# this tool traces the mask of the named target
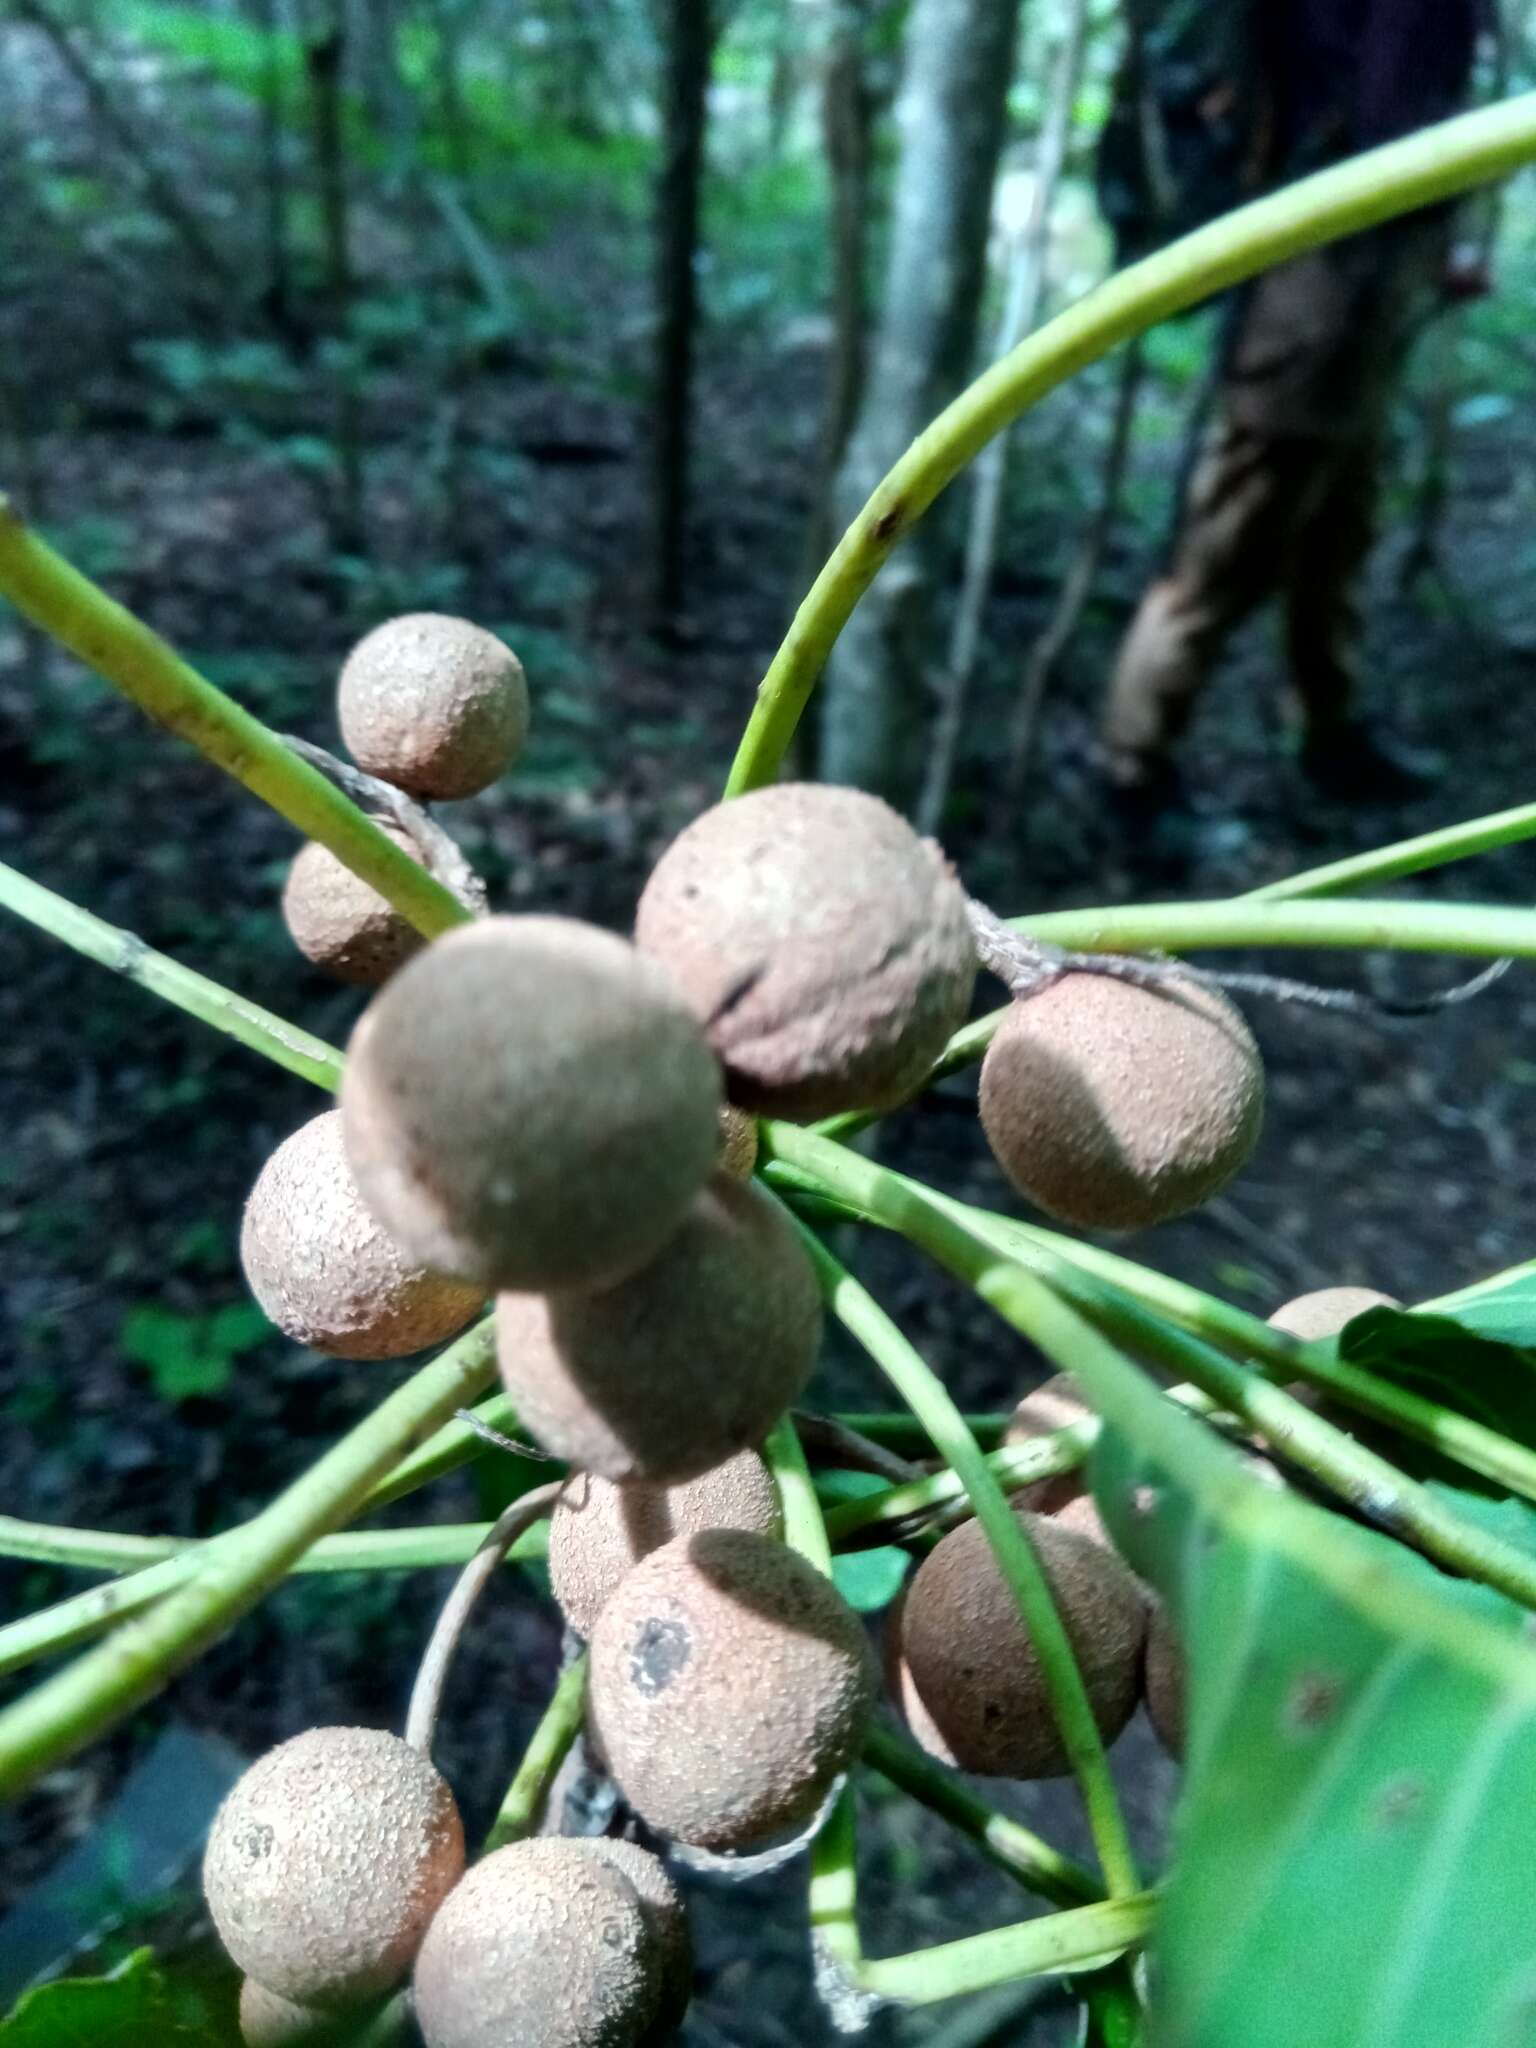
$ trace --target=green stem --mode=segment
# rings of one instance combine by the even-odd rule
[[[1427,832],[1375,850],[1335,861],[1247,892],[1247,900],[1280,900],[1331,895],[1447,865],[1536,836],[1536,802]]]
[[[1249,897],[1207,902],[1097,908],[1031,915],[1009,921],[1033,937],[1074,950],[1127,953],[1272,946],[1427,951],[1474,956],[1536,958],[1536,911],[1501,906],[1392,900],[1279,901]]]
[[[835,1195],[847,1195],[872,1220],[915,1243],[991,1302],[1005,1318],[1048,1351],[1061,1371],[1079,1372],[1071,1350],[1048,1344],[1038,1328],[1041,1301],[1061,1292],[1076,1311],[1108,1326],[1139,1356],[1157,1359],[1246,1423],[1288,1459],[1363,1513],[1450,1570],[1492,1586],[1527,1607],[1536,1606],[1536,1560],[1456,1516],[1438,1498],[1285,1393],[1127,1300],[1108,1302],[1065,1257],[1054,1264],[1048,1283],[1014,1258],[1002,1257],[970,1224],[957,1219],[942,1200],[859,1155],[791,1125],[765,1126],[764,1142],[776,1154],[817,1178]],[[1092,1406],[1101,1407],[1093,1385],[1086,1386]]]
[[[467,1423],[454,1418],[431,1436],[371,1490],[359,1509],[360,1515],[373,1512],[470,1463],[486,1452],[487,1444]],[[516,1437],[521,1423],[508,1397],[500,1392],[469,1410],[480,1421],[503,1435]]]
[[[831,1419],[885,1447],[899,1450],[926,1450],[929,1441],[914,1417],[892,1411],[875,1413],[835,1413]],[[966,1425],[981,1443],[990,1447],[996,1447],[1011,1418],[1008,1414],[993,1413],[965,1415]]]
[[[772,1473],[781,1501],[785,1542],[829,1578],[832,1571],[832,1556],[827,1529],[802,1444],[788,1414],[782,1416],[763,1444],[763,1455]]]
[[[585,1651],[565,1667],[510,1786],[483,1848],[486,1854],[531,1834],[537,1825],[551,1786],[581,1729],[585,1711],[588,1658]]]
[[[180,737],[281,814],[305,836],[328,847],[352,871],[379,892],[419,931],[431,938],[468,920],[470,913],[439,881],[380,831],[352,801],[246,711],[194,670],[162,639],[49,547],[0,495],[0,596],[139,706],[152,719]]]
[[[1461,117],[1317,174],[1224,217],[1119,273],[1033,334],[976,380],[918,438],[878,486],[811,587],[763,681],[726,786],[732,795],[773,781],[809,696],[839,633],[891,550],[981,448],[1035,402],[1118,345],[1170,316],[1307,249],[1505,175],[1536,155],[1536,95],[1528,94]]]
[[[1080,1969],[1105,1961],[1146,1939],[1154,1924],[1158,1902],[1155,1892],[1141,1893],[1056,1913],[898,1957],[864,1961],[855,1978],[858,1987],[875,1996],[911,2004],[924,2004],[988,1989],[1031,1976]]]
[[[834,1314],[883,1372],[926,1429],[938,1453],[959,1475],[1015,1600],[1041,1665],[1050,1702],[1078,1783],[1109,1890],[1116,1897],[1137,1891],[1139,1881],[1100,1735],[1073,1650],[1033,1546],[946,1389],[896,1325],[865,1290],[808,1231],[802,1233]]]
[[[199,1553],[197,1576],[112,1634],[107,1641],[0,1713],[0,1797],[14,1795],[153,1696],[204,1649],[234,1626],[318,1539],[346,1521],[411,1444],[439,1426],[457,1408],[480,1394],[494,1373],[494,1334],[487,1319],[403,1384],[251,1522]]]
[[[48,1530],[7,1520],[0,1527],[0,1555],[54,1562],[67,1567],[126,1571],[131,1574],[85,1590],[0,1628],[0,1677],[41,1658],[81,1645],[151,1605],[195,1574],[212,1540],[178,1543],[176,1539],[115,1537],[104,1532]],[[425,1527],[356,1532],[324,1538],[289,1567],[297,1575],[436,1569],[460,1565],[470,1557],[488,1530],[489,1524],[444,1524]],[[540,1527],[521,1538],[509,1554],[513,1562],[536,1562],[546,1555],[545,1531]],[[134,1567],[144,1556],[159,1560]]]
[[[98,964],[122,976],[318,1086],[334,1091],[339,1084],[342,1065],[341,1053],[319,1039],[154,950],[134,934],[109,924],[0,862],[0,905]]]
[[[860,1531],[883,1523],[905,1521],[965,1498],[966,1488],[957,1473],[947,1469],[834,1505],[826,1512],[826,1531],[834,1546]],[[986,1463],[1000,1487],[1009,1493],[1080,1467],[1098,1430],[1096,1421],[1086,1421],[988,1455]]]
[[[865,1740],[863,1763],[972,1840],[988,1860],[1052,1903],[1071,1906],[1096,1901],[1104,1895],[1093,1875],[1018,1822],[985,1806],[954,1773],[946,1770],[890,1730],[877,1723]]]

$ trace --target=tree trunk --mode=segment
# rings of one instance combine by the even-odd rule
[[[305,35],[305,58],[311,93],[312,134],[324,234],[326,283],[332,356],[338,489],[333,510],[335,543],[343,553],[360,553],[363,545],[363,494],[361,433],[350,329],[354,284],[350,236],[350,215],[342,111],[342,73],[346,38],[341,10],[326,9]]]
[[[833,492],[837,525],[850,521],[886,470],[961,384],[972,366],[993,181],[1002,138],[1020,0],[912,0],[896,116],[901,142],[879,332],[859,417]],[[931,530],[926,544],[887,567],[851,619],[828,667],[821,728],[821,771],[828,780],[873,788],[905,803],[917,786],[923,717],[928,568],[933,546]]]
[[[872,9],[871,0],[837,0],[825,61],[822,96],[823,131],[830,187],[830,262],[832,281],[833,342],[816,480],[806,541],[807,567],[800,581],[808,586],[829,551],[833,538],[832,488],[860,405],[867,363],[869,226],[873,99],[867,79],[867,39]]]
[[[464,23],[457,0],[435,0],[434,21],[437,42],[435,80],[438,116],[445,132],[450,170],[461,187],[469,185],[474,173],[470,123],[464,94],[462,46]]]
[[[922,832],[936,832],[948,801],[997,553],[1011,435],[1005,432],[992,439],[973,467],[970,518],[961,591],[954,614],[946,672],[916,820]],[[1052,66],[1050,92],[1036,149],[1033,190],[1028,214],[1012,239],[1005,302],[994,347],[994,360],[1004,356],[1037,325],[1045,300],[1052,217],[1065,162],[1087,38],[1088,0],[1072,0]]]
[[[656,513],[655,601],[660,615],[678,612],[683,602],[685,531],[688,497],[693,370],[697,317],[697,247],[708,84],[714,33],[710,0],[665,0],[665,100],[662,159],[656,197],[657,333],[655,368],[654,486]]]
[[[267,279],[264,294],[264,304],[275,327],[286,336],[296,334],[295,303],[289,243],[287,170],[283,140],[284,90],[280,43],[282,26],[279,0],[250,0],[251,21],[262,33],[264,44],[260,100],[261,179]]]

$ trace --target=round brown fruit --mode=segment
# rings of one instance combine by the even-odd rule
[[[490,917],[441,937],[404,967],[372,1001],[353,1034],[341,1095],[346,1150],[364,1200],[411,1255],[437,1270],[490,1287],[571,1288],[610,1284],[644,1264],[676,1229],[715,1161],[720,1093],[718,1071],[695,1021],[660,968],[615,935],[562,917]]]
[[[464,1870],[464,1837],[453,1795],[427,1759],[390,1734],[370,1729],[325,1727],[308,1730],[258,1759],[236,1782],[215,1818],[203,1862],[204,1891],[214,1924],[234,1963],[266,1990],[295,2003],[332,2011],[359,2007],[391,1990],[407,1972],[429,1922]]]
[[[755,1169],[759,1146],[757,1118],[727,1103],[721,1108],[717,1168],[739,1180],[750,1180]]]
[[[1095,1411],[1085,1402],[1073,1375],[1058,1372],[1020,1399],[1003,1434],[1005,1447],[1019,1446],[1094,1417]],[[1041,1514],[1052,1514],[1084,1498],[1086,1485],[1080,1468],[1032,1483],[1012,1494],[1015,1504]]]
[[[804,1121],[855,1108],[890,1108],[916,1090],[967,1011],[977,967],[964,893],[944,856],[879,799],[850,788],[781,783],[715,806],[693,822],[664,854],[641,894],[636,942],[672,969],[726,1068],[731,1099],[760,1113]]]
[[[290,868],[281,903],[285,924],[300,953],[313,964],[345,983],[379,986],[426,942],[391,904],[322,845],[311,841],[301,849]],[[407,834],[390,824],[376,821],[379,830],[419,863],[420,853]]]
[[[267,1990],[249,1977],[241,1986],[238,2012],[243,2048],[346,2048],[357,2040],[358,2020],[356,2015],[341,2015],[294,2003]]]
[[[1338,1335],[1350,1321],[1374,1308],[1401,1309],[1400,1301],[1383,1293],[1363,1287],[1339,1286],[1312,1291],[1292,1299],[1267,1318],[1270,1326],[1302,1340],[1316,1340]]]
[[[628,1840],[588,1837],[582,1846],[617,1870],[633,1887],[655,1945],[659,1964],[660,1998],[654,2022],[643,2038],[642,2048],[659,2048],[671,2041],[684,2019],[691,1999],[694,1967],[692,1943],[684,1904],[660,1857]]]
[[[520,752],[528,729],[530,699],[519,659],[495,636],[464,619],[422,612],[390,619],[366,635],[348,654],[338,682],[337,705],[343,740],[360,768],[423,799],[452,799],[475,795],[502,775]]]
[[[1263,1069],[1257,1048],[1240,1013],[1219,993],[1178,977],[1156,991],[1092,972],[1073,972],[1011,1006],[984,1059],[980,1088],[981,1117],[992,1151],[1015,1188],[1044,1212],[1079,1229],[1127,1230],[1159,1223],[1192,1209],[1218,1191],[1244,1164],[1257,1142],[1263,1114]]]
[[[651,2038],[662,2000],[665,1962],[637,1890],[616,1859],[596,1853],[597,1844],[544,1837],[515,1843],[492,1853],[469,1871],[434,1918],[417,1960],[414,1982],[416,2016],[428,2048],[636,2048]]]
[[[902,1617],[900,1652],[928,1720],[912,1730],[930,1752],[971,1772],[1028,1779],[1058,1776],[1071,1767],[1050,1706],[1043,1670],[981,1525],[973,1520],[944,1537],[911,1581]],[[1146,1622],[1143,1599],[1134,1576],[1111,1551],[1053,1520],[1017,1511],[1036,1549],[1081,1670],[1096,1722],[1107,1743],[1121,1733],[1136,1705]]]
[[[1166,1750],[1176,1759],[1183,1760],[1186,1730],[1186,1669],[1184,1655],[1164,1605],[1160,1601],[1152,1607],[1147,1640],[1144,1679],[1146,1705],[1153,1728]]]
[[[858,1749],[875,1690],[873,1662],[864,1629],[828,1579],[773,1538],[741,1530],[715,1530],[676,1539],[644,1560],[622,1583],[603,1608],[592,1638],[590,1709],[596,1735],[624,1795],[651,1827],[709,1851],[737,1851],[809,1821]]]
[[[549,1525],[548,1564],[554,1593],[567,1623],[581,1636],[589,1637],[604,1603],[626,1574],[647,1555],[677,1537],[712,1528],[743,1528],[770,1535],[779,1534],[779,1499],[768,1469],[755,1451],[742,1451],[695,1478],[669,1487],[634,1484],[621,1486],[585,1471],[573,1475],[564,1488]]]
[[[407,1355],[448,1339],[464,1327],[484,1300],[482,1291],[415,1265],[363,1203],[344,1153],[340,1113],[330,1110],[312,1119],[284,1141],[266,1162],[248,1200],[242,1224],[241,1257],[248,1284],[264,1313],[292,1340],[333,1356],[380,1360]]]
[[[497,1343],[503,1381],[522,1422],[547,1451],[611,1481],[669,1485],[692,1478],[762,1440],[778,1416],[800,1395],[814,1366],[821,1333],[821,1294],[807,1254],[781,1206],[758,1186],[715,1174],[663,1248],[637,1273],[606,1290],[571,1294],[502,1293],[497,1300]]]

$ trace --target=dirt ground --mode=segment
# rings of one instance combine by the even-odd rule
[[[369,391],[371,572],[336,575],[311,483],[204,403],[171,403],[135,346],[155,331],[152,290],[120,296],[58,257],[0,304],[0,350],[34,398],[25,440],[36,511],[93,573],[278,727],[335,745],[329,692],[340,654],[368,623],[433,596],[506,633],[525,652],[538,727],[528,758],[497,791],[444,813],[503,907],[561,910],[622,928],[656,851],[714,793],[785,613],[797,565],[820,390],[817,354],[764,335],[717,334],[705,354],[690,614],[665,641],[649,630],[637,538],[646,528],[643,412],[623,384],[634,362],[537,339],[449,387],[401,358]],[[265,1155],[316,1106],[313,1092],[26,928],[0,925],[0,1507],[19,1516],[134,1532],[207,1533],[254,1511],[405,1372],[306,1358],[274,1338],[244,1352],[221,1392],[169,1401],[123,1342],[125,1322],[147,1302],[198,1319],[242,1297],[236,1249],[241,1203]],[[1085,742],[1104,660],[1150,556],[1150,532],[1127,532],[1050,711],[1041,763],[1022,803],[1004,797],[988,737],[1051,598],[1051,578],[1003,565],[987,670],[947,843],[972,889],[1003,910],[1232,893],[1310,863],[1529,797],[1534,644],[1515,639],[1503,585],[1530,447],[1504,429],[1466,437],[1444,534],[1458,603],[1402,593],[1389,540],[1370,586],[1367,703],[1439,764],[1436,786],[1404,807],[1342,807],[1309,794],[1286,752],[1273,642],[1259,627],[1236,647],[1190,738],[1195,849],[1175,883],[1109,829]],[[1230,1192],[1194,1217],[1136,1240],[1135,1255],[1261,1312],[1312,1286],[1353,1281],[1419,1299],[1529,1255],[1536,984],[1519,970],[1475,1004],[1408,1025],[1251,1004],[1269,1072],[1269,1123],[1255,1162]],[[308,971],[289,949],[276,912],[289,829],[5,618],[0,621],[0,859],[338,1043],[360,1005]],[[89,1830],[168,1715],[254,1752],[314,1721],[396,1721],[444,1576],[307,1581],[275,1598],[130,1725],[60,1770],[0,1825],[0,1908]],[[809,1991],[801,1871],[748,1887],[698,1880],[701,1993],[685,2039],[752,2048],[833,2038]],[[488,1816],[548,1690],[560,1650],[554,1612],[529,1584],[510,1582],[471,1628],[449,1702],[442,1758],[473,1827]],[[882,1802],[865,1831],[867,1942],[882,1953],[998,1924],[1028,1908],[925,1815]],[[871,1242],[859,1267],[969,1408],[1004,1408],[1041,1369],[1015,1338],[899,1246]],[[969,1114],[948,1099],[895,1119],[891,1161],[990,1207],[1015,1208]],[[879,2017],[870,2043],[1054,2042],[1066,2023],[1049,1997],[1035,2014],[989,2001],[961,2032],[954,2014]],[[1399,992],[1445,985],[1453,963],[1292,954],[1284,971]],[[1138,1724],[1117,1753],[1144,1845],[1157,1855],[1174,1774]],[[1536,887],[1536,854],[1521,848],[1419,884],[1425,894],[1526,902]],[[1,1566],[0,1614],[9,1617],[76,1589],[79,1578],[39,1566]],[[397,1510],[397,1520],[477,1518],[488,1498],[466,1473]],[[1067,1847],[1084,1842],[1066,1791],[1002,1795]],[[526,259],[540,290],[575,295],[584,252],[555,240]],[[859,1362],[834,1354],[824,1388],[829,1404],[880,1405]],[[1159,443],[1137,454],[1147,488],[1171,478],[1176,449]],[[301,372],[290,427],[319,403]]]

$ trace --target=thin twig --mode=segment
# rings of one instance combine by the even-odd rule
[[[563,1482],[549,1482],[514,1501],[499,1517],[477,1551],[462,1570],[440,1612],[417,1671],[410,1698],[405,1727],[405,1742],[425,1754],[430,1753],[448,1672],[467,1621],[482,1591],[495,1575],[516,1539],[553,1509]]]
[[[369,815],[388,820],[408,838],[420,853],[423,865],[475,915],[484,915],[488,901],[485,881],[472,869],[459,846],[422,805],[393,785],[336,758],[319,746],[287,733],[278,737],[298,756],[327,777]]]
[[[821,1462],[831,1462],[845,1469],[867,1472],[899,1485],[924,1477],[923,1468],[905,1459],[833,1417],[795,1410],[794,1426],[807,1453]]]

